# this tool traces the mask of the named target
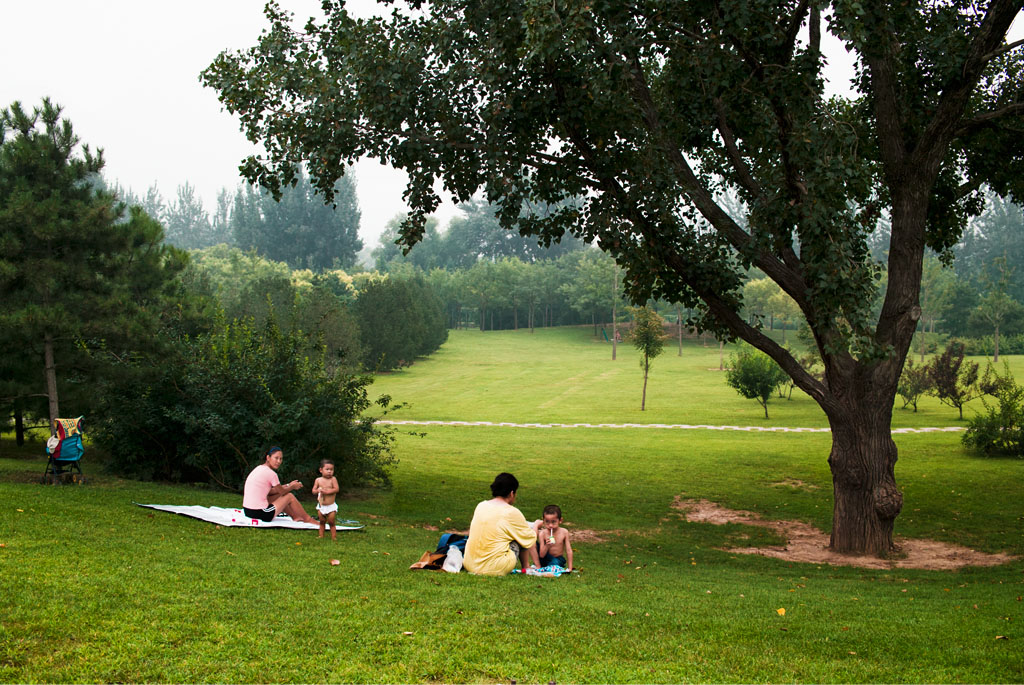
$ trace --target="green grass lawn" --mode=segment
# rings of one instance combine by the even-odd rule
[[[664,423],[760,426],[828,427],[827,420],[815,401],[796,388],[790,400],[776,398],[769,402],[769,420],[758,403],[741,397],[725,383],[718,346],[712,339],[705,348],[699,339],[685,340],[681,357],[675,341],[668,340],[663,354],[655,359],[649,376],[646,411],[640,411],[642,383],[638,352],[628,343],[618,345],[616,362],[611,360],[611,345],[593,336],[591,327],[490,332],[454,330],[440,351],[408,368],[379,376],[372,390],[411,405],[392,414],[395,419],[505,421],[517,422]],[[893,428],[964,425],[955,409],[927,396],[920,401],[918,410],[897,408],[893,415]],[[1009,362],[1016,377],[1024,382],[1024,356],[1004,356]],[[965,407],[965,418],[982,408],[980,399]],[[732,346],[725,346],[724,361],[727,366]],[[974,358],[984,371],[987,358]]]
[[[341,500],[341,514],[369,523],[362,532],[340,534],[336,544],[301,531],[229,529],[131,506],[133,501],[238,506],[239,496],[205,488],[124,481],[100,473],[88,454],[83,465],[92,479],[85,486],[49,487],[37,484],[44,465],[32,447],[19,452],[0,442],[0,681],[112,681],[635,682],[723,681],[876,682],[1019,682],[1024,680],[1024,562],[950,572],[907,570],[879,571],[789,562],[728,552],[730,547],[781,542],[761,527],[686,523],[670,507],[674,496],[702,497],[771,518],[803,520],[828,531],[832,513],[827,434],[770,434],[642,429],[543,429],[432,427],[399,435],[393,488],[353,492]],[[653,369],[650,412],[638,412],[639,370],[632,350],[622,346],[614,370],[585,330],[498,334],[456,333],[438,356],[379,380],[380,389],[412,404],[400,413],[409,418],[734,423],[757,425],[760,408],[720,387],[716,350],[688,346],[681,361],[670,347]],[[900,457],[896,472],[906,499],[896,534],[949,541],[984,551],[1024,555],[1024,461],[980,459],[961,448],[958,434],[897,435]],[[596,531],[602,541],[574,543],[580,574],[556,580],[408,571],[408,565],[437,543],[438,528],[464,529],[495,472],[509,469],[522,481],[518,506],[533,519],[548,502],[562,505],[569,529]],[[778,401],[768,425],[822,425],[820,414],[793,401]],[[953,425],[952,409],[928,404],[908,425]],[[551,355],[537,369],[526,361],[545,335]]]

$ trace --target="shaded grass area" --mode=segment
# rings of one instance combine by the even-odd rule
[[[638,353],[628,342],[618,345],[616,362],[611,360],[611,348],[587,326],[513,331],[481,332],[474,330],[450,331],[449,340],[438,352],[408,368],[392,373],[379,375],[371,391],[389,395],[411,406],[394,413],[393,418],[444,420],[474,420],[524,422],[603,422],[668,423],[761,426],[826,427],[828,422],[815,401],[797,389],[789,400],[776,398],[769,403],[769,420],[755,401],[743,399],[724,382],[717,342],[704,347],[700,338],[685,340],[681,357],[674,340],[667,340],[664,353],[654,360],[649,380],[646,411],[640,412],[642,381]],[[893,427],[947,426],[964,425],[956,410],[926,396],[915,413],[898,402],[893,417]],[[1005,356],[1017,378],[1024,381],[1024,356]],[[965,406],[965,418],[982,409],[979,399]],[[727,366],[732,346],[726,346],[723,359]],[[973,358],[985,369],[986,358]]]
[[[956,572],[878,571],[791,563],[733,554],[719,548],[778,542],[769,531],[741,525],[688,524],[670,512],[674,495],[704,497],[773,518],[801,519],[828,530],[831,508],[826,435],[758,435],[660,431],[468,429],[437,428],[423,436],[401,435],[393,489],[358,492],[342,500],[342,513],[369,523],[364,532],[340,534],[336,545],[302,531],[229,529],[131,506],[131,501],[238,506],[238,496],[206,489],[124,481],[97,474],[86,487],[45,487],[34,483],[43,461],[0,457],[0,681],[264,681],[486,682],[849,681],[919,682],[1020,681],[1024,674],[1020,648],[1024,563]],[[975,459],[960,448],[955,435],[901,436],[897,474],[908,499],[896,533],[1022,554],[1021,461]],[[488,578],[406,570],[445,528],[464,529],[495,471],[508,469],[522,480],[519,505],[529,519],[550,501],[562,504],[569,528],[598,530],[604,542],[575,544],[581,573],[564,579]]]

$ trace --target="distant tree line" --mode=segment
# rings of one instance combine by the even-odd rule
[[[140,196],[115,184],[111,191],[127,205],[139,207],[163,225],[166,242],[185,250],[203,249],[220,244],[252,250],[271,260],[283,262],[296,269],[353,268],[363,244],[359,237],[360,213],[353,176],[345,176],[336,183],[333,204],[326,204],[315,192],[306,174],[298,168],[294,185],[283,186],[279,200],[268,192],[245,185],[231,191],[223,188],[218,195],[216,207],[212,215],[206,211],[193,186],[186,182],[178,187],[176,197],[170,201],[165,200],[155,185]]]

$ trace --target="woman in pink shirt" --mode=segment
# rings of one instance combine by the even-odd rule
[[[298,479],[282,486],[276,473],[283,461],[283,450],[276,446],[271,448],[264,454],[265,462],[254,469],[247,478],[244,486],[243,509],[246,516],[266,522],[270,522],[279,514],[283,512],[296,521],[314,523],[315,521],[305,511],[292,492],[304,487]]]

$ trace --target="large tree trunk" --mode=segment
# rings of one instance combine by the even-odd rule
[[[919,348],[919,360],[921,364],[924,364],[926,351],[925,337],[925,333],[926,327],[924,320],[922,318],[921,323],[921,332],[920,330],[921,338]]]
[[[17,407],[14,411],[15,429],[16,445],[20,447],[24,445],[24,417],[22,407]]]
[[[682,347],[683,335],[682,331],[683,327],[681,315],[681,309],[679,305],[677,305],[677,316],[678,332],[677,330],[678,338],[678,352],[677,356],[682,357]]]
[[[648,366],[646,357],[645,355],[644,377],[643,381],[642,402],[641,411],[645,411],[646,390],[648,378]]]
[[[611,326],[612,330],[612,361],[616,360],[617,354],[617,335],[616,312],[616,308],[613,301],[612,316],[612,322]]]
[[[59,414],[59,409],[56,378],[53,348],[53,337],[48,333],[44,335],[44,348],[45,378],[47,391],[49,410],[50,425],[51,429],[55,425],[55,421]]]
[[[894,468],[897,458],[897,448],[891,437],[890,416],[884,409],[869,402],[862,402],[861,410],[852,407],[844,417],[830,417],[833,440],[832,450],[828,460],[833,476],[834,500],[833,525],[830,546],[835,551],[882,555],[890,553],[894,548],[892,540],[894,521],[902,509],[903,497],[895,482]]]

